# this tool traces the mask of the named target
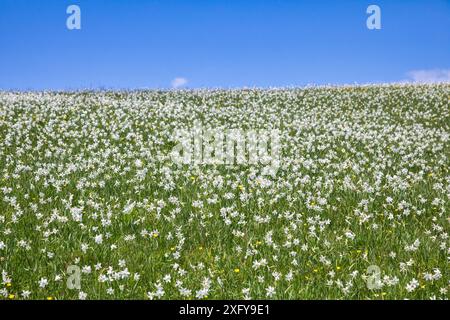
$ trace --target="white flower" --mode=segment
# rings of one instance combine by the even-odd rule
[[[89,274],[90,274],[92,270],[91,266],[83,266],[82,271],[82,273]]]
[[[270,298],[275,294],[275,288],[272,286],[270,286],[266,288],[266,296]]]
[[[135,165],[137,168],[141,168],[143,165],[142,161],[140,159],[136,159],[135,161]]]
[[[413,292],[419,285],[419,283],[414,277],[406,286],[406,290],[409,292]]]
[[[48,284],[48,280],[45,278],[41,278],[39,281],[39,287],[41,288],[45,288]]]
[[[171,281],[171,275],[169,274],[167,274],[163,277],[163,281],[167,283],[170,283]]]
[[[80,291],[79,294],[79,299],[81,300],[85,300],[87,298],[87,294],[82,291]]]
[[[103,235],[99,234],[98,236],[97,234],[94,238],[95,243],[98,244],[102,244],[103,242]]]
[[[349,231],[348,230],[345,234],[346,237],[352,240],[355,238],[355,234],[353,232]]]
[[[128,214],[132,212],[136,204],[137,203],[133,202],[128,201],[128,202],[125,206],[123,210],[124,215],[125,214]]]
[[[74,221],[81,222],[82,220],[82,214],[83,208],[75,207],[74,207],[70,209],[71,214]]]

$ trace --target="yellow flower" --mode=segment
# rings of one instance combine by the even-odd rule
[[[153,238],[157,238],[158,237],[158,233],[153,233]]]
[[[318,269],[314,269],[313,272],[317,273],[319,270]]]
[[[341,270],[341,268],[342,267],[338,266],[337,265],[336,270],[340,271],[338,270]]]
[[[242,192],[244,190],[244,186],[243,185],[239,185],[238,187]]]
[[[46,298],[48,299],[46,300],[54,300],[54,298],[50,296]]]
[[[9,283],[6,283],[7,288],[8,287],[11,287],[12,285],[12,284],[8,282]]]
[[[199,246],[199,250],[203,250],[203,247],[201,246]]]
[[[258,246],[262,244],[262,242],[260,241],[256,241],[256,245]]]
[[[235,273],[239,273],[240,271],[240,269],[239,268],[235,268],[234,271]]]
[[[10,299],[14,299],[15,297],[15,295],[13,294],[9,294],[8,297]]]

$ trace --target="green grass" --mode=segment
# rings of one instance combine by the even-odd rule
[[[450,180],[449,171],[450,84],[430,85],[395,85],[277,90],[89,92],[65,93],[0,93],[0,270],[3,274],[0,286],[0,299],[144,299],[151,297],[165,299],[405,299],[448,299],[449,215]],[[167,155],[176,143],[169,138],[176,128],[192,128],[196,120],[210,128],[279,129],[282,139],[282,163],[275,176],[261,176],[259,166],[237,165],[175,165]],[[67,268],[72,265],[92,271],[81,274],[81,289],[69,289]],[[368,266],[380,267],[383,286],[376,290],[367,287]],[[72,208],[82,208],[81,222],[73,218]],[[127,214],[123,210],[130,202],[136,205]],[[41,279],[49,280],[45,287],[38,286]],[[419,285],[407,287],[415,278]],[[417,239],[418,247],[407,250]],[[103,241],[96,244],[95,237],[100,235]],[[271,286],[274,295],[266,295]]]

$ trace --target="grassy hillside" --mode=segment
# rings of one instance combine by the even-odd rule
[[[90,92],[62,93],[0,93],[0,295],[0,299],[129,299],[216,299],[220,298],[325,299],[411,299],[448,298],[450,163],[450,85],[398,85],[277,90]],[[178,129],[192,130],[197,124],[224,133],[228,129],[257,130],[278,130],[281,140],[281,156],[274,175],[262,175],[262,164],[176,164],[169,154],[177,143],[171,136]],[[81,287],[76,288],[78,267]]]

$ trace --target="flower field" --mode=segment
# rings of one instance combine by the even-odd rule
[[[450,105],[450,84],[410,85],[404,84],[293,89],[97,92],[59,92],[0,92],[0,299],[447,299],[449,295]],[[215,129],[276,130],[280,133],[281,153],[279,167],[274,175],[262,174],[259,164],[181,164],[173,162],[170,153],[176,143],[171,137],[175,130],[192,128],[196,122]]]

